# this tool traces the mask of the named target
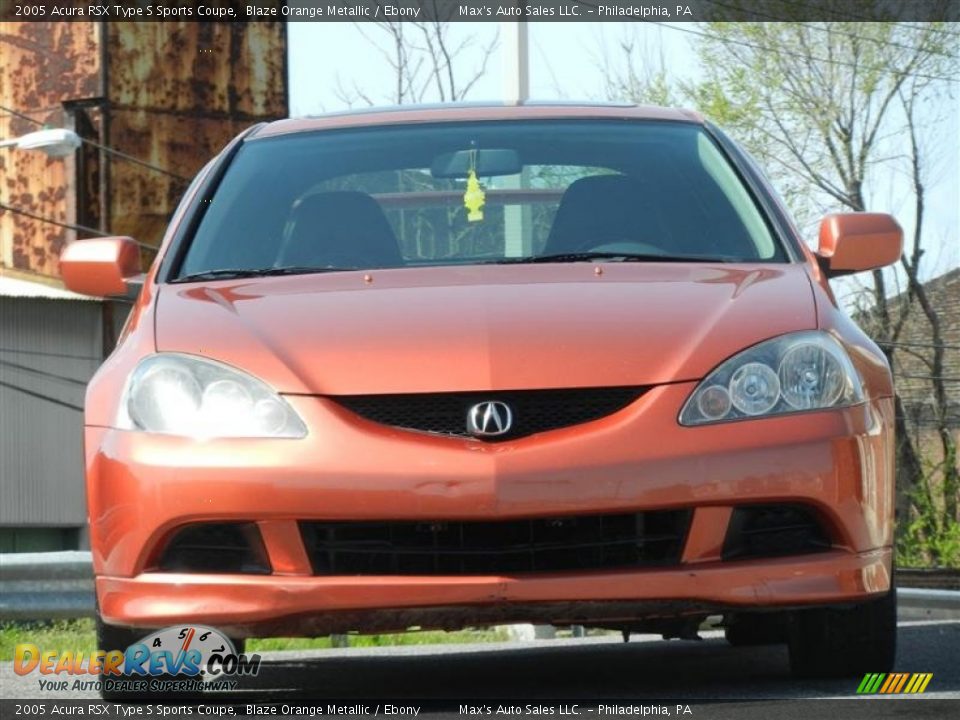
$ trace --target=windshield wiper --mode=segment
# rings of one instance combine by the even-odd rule
[[[720,263],[739,262],[737,258],[718,256],[673,255],[651,253],[647,254],[608,251],[589,251],[587,252],[574,252],[512,258],[503,258],[491,262],[495,264],[519,264],[584,262],[595,260],[609,260],[623,262],[683,262],[698,263],[703,262]]]
[[[186,275],[177,278],[172,282],[185,282],[209,280],[246,278],[318,273],[348,271],[356,270],[359,268],[347,267],[317,266],[279,266],[281,267],[258,268],[225,268],[203,271]]]

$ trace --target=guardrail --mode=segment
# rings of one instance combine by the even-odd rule
[[[912,588],[927,588],[941,590],[960,590],[960,568],[897,568],[897,579],[901,586]]]
[[[954,590],[944,590],[925,588],[902,588],[897,589],[898,615],[901,620],[930,619],[941,619],[960,620],[960,591]]]
[[[55,619],[93,617],[95,604],[91,557],[90,552],[71,552],[29,553],[0,554],[0,620]]]
[[[0,554],[0,621],[11,620],[50,619],[92,617],[94,613],[94,593],[90,552],[57,552]],[[960,590],[901,587],[897,591],[901,619],[960,619]]]

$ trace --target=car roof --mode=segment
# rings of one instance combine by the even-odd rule
[[[690,110],[616,103],[550,102],[526,102],[521,104],[463,103],[399,106],[346,111],[306,117],[283,119],[266,124],[249,135],[250,139],[329,129],[383,125],[498,120],[545,119],[610,119],[655,120],[701,124],[705,121],[700,114]]]

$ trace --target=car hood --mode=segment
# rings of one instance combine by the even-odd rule
[[[156,334],[157,350],[190,353],[223,361],[260,377],[281,392],[317,394],[370,394],[609,386],[641,386],[700,379],[725,358],[763,339],[816,326],[814,301],[803,264],[740,265],[606,263],[441,267],[355,272],[163,285],[157,301]]]

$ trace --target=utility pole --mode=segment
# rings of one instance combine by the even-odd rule
[[[511,21],[501,22],[501,33],[504,42],[503,69],[503,99],[506,104],[521,104],[529,99],[529,58],[528,25],[526,21]]]
[[[519,21],[502,21],[501,32],[503,39],[503,102],[509,105],[519,105],[529,100],[529,57],[528,24],[524,19]],[[509,257],[521,257],[532,254],[532,215],[530,206],[526,204],[504,206],[504,221],[505,255]],[[521,189],[529,187],[529,172],[524,168],[519,175],[504,177],[499,184],[506,189]]]

